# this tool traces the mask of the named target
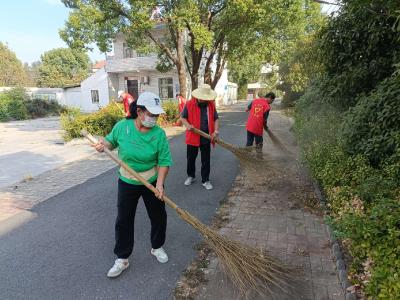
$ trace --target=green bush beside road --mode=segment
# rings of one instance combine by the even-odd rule
[[[90,133],[95,135],[104,136],[108,134],[116,123],[124,117],[122,112],[123,108],[121,104],[112,103],[98,111],[90,114],[82,114],[77,110],[69,110],[61,115],[61,123],[64,130],[64,138],[66,141],[81,137],[80,131],[85,128]],[[178,102],[174,100],[164,100],[162,105],[166,113],[160,116],[157,123],[162,126],[166,126],[175,124],[179,118]]]
[[[0,121],[3,122],[13,120],[22,120],[49,116],[58,115],[66,110],[66,108],[60,105],[55,101],[51,101],[39,99],[30,99],[26,93],[25,89],[17,87],[7,91],[0,93]]]
[[[295,121],[295,130],[304,158],[313,176],[320,184],[326,197],[329,213],[328,219],[348,256],[348,273],[353,284],[359,284],[367,299],[400,299],[400,50],[398,46],[400,27],[400,3],[394,0],[384,1],[369,1],[345,1],[338,14],[330,18],[328,23],[315,38],[314,49],[318,49],[317,57],[321,72],[312,78],[311,83],[296,105]]]

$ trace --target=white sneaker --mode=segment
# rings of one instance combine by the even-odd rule
[[[168,262],[168,256],[164,249],[161,247],[162,248],[155,249],[151,249],[151,254],[155,256],[160,263],[164,263]]]
[[[119,276],[123,271],[129,267],[129,263],[128,259],[116,259],[114,264],[112,268],[108,271],[107,276],[111,278],[113,278]]]
[[[195,180],[196,179],[192,177],[188,177],[185,181],[184,184],[187,186],[191,185]]]
[[[213,189],[213,186],[210,181],[206,181],[208,182],[205,182],[202,184],[205,189],[209,190]]]

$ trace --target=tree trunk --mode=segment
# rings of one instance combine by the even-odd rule
[[[178,73],[179,82],[180,88],[180,92],[182,96],[187,97],[186,75],[184,49],[183,32],[178,30],[177,30],[176,34],[177,54],[177,58],[176,65]]]
[[[193,90],[197,88],[198,88],[198,70],[196,73],[192,73],[191,80],[191,85],[192,85],[191,89]]]

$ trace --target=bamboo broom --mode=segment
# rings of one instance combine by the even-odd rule
[[[168,197],[164,195],[162,200],[178,214],[182,220],[189,224],[202,235],[206,242],[218,257],[224,271],[241,293],[243,295],[249,292],[255,291],[261,295],[265,295],[276,291],[287,292],[290,287],[289,281],[288,270],[278,261],[269,256],[265,252],[229,239],[221,235],[202,223],[195,217],[185,210],[180,208]],[[115,155],[109,149],[105,148],[104,151],[110,158],[132,175],[154,193],[158,192],[156,188],[148,182]],[[89,140],[93,144],[99,142],[90,134],[86,130],[82,130],[81,134]]]
[[[228,150],[240,158],[242,158],[248,160],[254,160],[258,161],[260,159],[254,158],[256,157],[250,155],[250,153],[247,149],[238,147],[236,146],[226,142],[219,138],[212,139],[211,135],[208,134],[196,128],[193,128],[193,132],[202,136],[210,140],[212,140],[224,148]]]
[[[230,151],[239,157],[242,158],[249,160],[254,160],[259,161],[258,157],[250,156],[249,150],[248,152],[246,148],[241,148],[226,142],[219,138],[214,138],[214,142],[218,144],[224,148]],[[270,129],[266,130],[273,144],[281,150],[287,153],[292,154],[294,154],[292,152],[288,150],[278,138],[274,135]],[[196,128],[193,128],[193,132],[202,136],[210,140],[212,140],[212,136]]]

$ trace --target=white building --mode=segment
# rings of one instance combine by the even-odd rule
[[[161,99],[175,98],[175,95],[180,91],[178,74],[175,68],[169,72],[165,73],[159,72],[156,68],[158,58],[155,53],[147,54],[138,53],[133,49],[129,48],[122,34],[118,34],[113,43],[114,56],[107,56],[105,63],[96,64],[95,71],[90,77],[81,82],[80,86],[63,89],[65,94],[60,103],[68,106],[79,107],[82,111],[89,112],[97,110],[106,105],[112,100],[117,98],[117,94],[120,89],[126,91],[136,98],[145,91],[149,91],[159,95]],[[215,89],[218,94],[217,104],[230,104],[237,100],[237,85],[233,83],[228,82],[228,71],[225,70]],[[155,35],[161,37],[165,28],[164,24],[160,24],[155,27]]]
[[[279,66],[266,63],[267,64],[263,64],[260,68],[260,78],[258,82],[250,83],[248,84],[247,89],[247,100],[251,100],[258,97],[258,93],[262,90],[268,88],[267,84],[261,79],[271,73],[276,72],[279,70]]]

